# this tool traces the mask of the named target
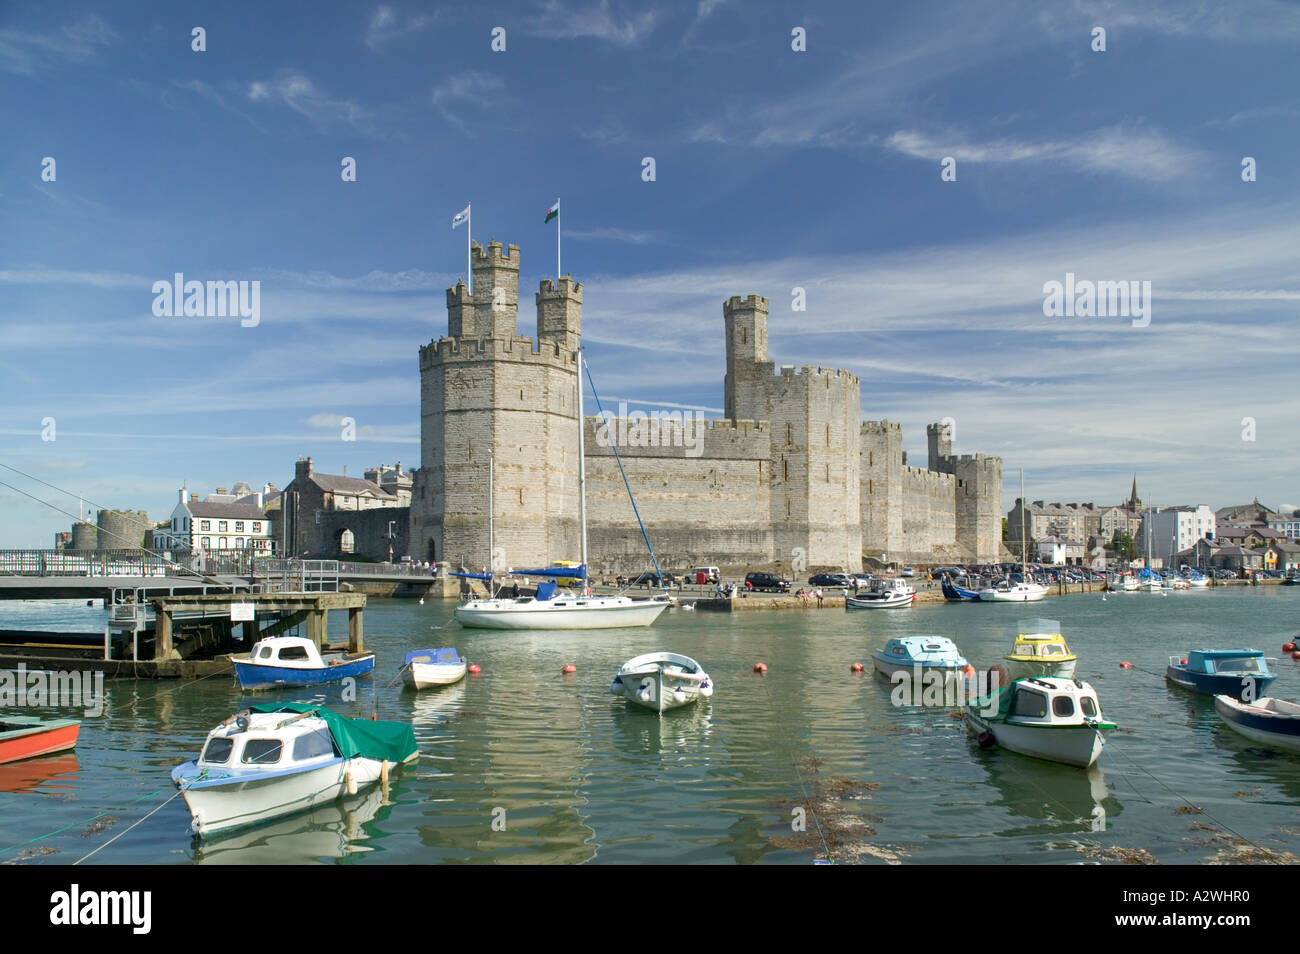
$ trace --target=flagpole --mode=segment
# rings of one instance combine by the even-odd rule
[[[562,222],[561,210],[559,208],[560,200],[557,196],[557,286],[561,273],[560,240],[560,234]]]
[[[467,272],[468,290],[471,300],[473,295],[472,280],[471,236],[472,234],[472,202],[467,205],[468,214],[466,223],[467,225]]]

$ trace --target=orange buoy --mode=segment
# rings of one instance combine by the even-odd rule
[[[576,673],[576,667],[573,663],[568,663],[563,666],[562,671],[565,674],[571,674]]]
[[[756,662],[754,665],[754,672],[759,673],[765,673],[768,667],[765,663],[761,662]]]
[[[864,668],[862,664],[858,662],[854,662],[851,666],[851,671],[856,673],[857,672],[862,672]]]
[[[976,670],[972,665],[968,664],[963,671],[964,675],[968,678],[972,677],[976,674]]]
[[[1282,645],[1282,652],[1287,653],[1292,652],[1296,650],[1296,646],[1294,642],[1289,642]]]
[[[1126,661],[1122,661],[1120,664],[1120,669],[1132,669],[1134,665],[1130,662]]]
[[[373,721],[377,721],[377,712],[372,712],[370,716],[370,720]]]
[[[468,667],[468,672],[471,674],[479,674],[481,671],[481,667],[477,664],[473,664]]]
[[[1185,658],[1180,661],[1180,665],[1187,665],[1189,661]]]

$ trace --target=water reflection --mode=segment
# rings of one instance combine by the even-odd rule
[[[78,761],[74,751],[0,765],[0,792],[15,793],[40,788],[48,790],[74,789],[77,779]]]
[[[643,755],[665,755],[692,752],[698,755],[712,735],[711,704],[704,701],[659,715],[624,699],[611,697],[612,720],[617,736],[617,748],[621,753]]]
[[[1086,771],[1020,756],[1003,750],[983,751],[973,739],[968,742],[972,755],[985,769],[988,784],[996,791],[998,797],[987,804],[1006,810],[1010,824],[994,833],[1000,836],[1013,836],[1030,834],[1060,834],[1107,830],[1123,810],[1122,804],[1106,780],[1104,770],[1096,764]],[[1021,825],[1020,819],[1031,823]]]

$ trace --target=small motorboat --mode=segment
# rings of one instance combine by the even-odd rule
[[[1215,696],[1215,710],[1227,726],[1250,740],[1295,753],[1300,753],[1300,705],[1287,701],[1269,697],[1261,698],[1249,703],[1225,694]]]
[[[980,599],[978,591],[965,588],[952,581],[946,573],[941,580],[941,587],[945,600],[949,602],[958,602],[969,601],[976,602]]]
[[[900,672],[922,677],[929,673],[940,672],[947,674],[965,673],[973,670],[969,663],[950,639],[940,636],[910,636],[890,639],[883,649],[875,651],[872,655],[875,670],[889,677]]]
[[[236,655],[232,659],[241,688],[248,690],[281,687],[314,686],[340,682],[345,679],[366,677],[373,673],[375,658],[373,653],[327,653],[322,656],[312,640],[293,636],[274,636],[257,641],[249,653]]]
[[[411,725],[399,722],[350,719],[321,706],[287,704],[253,707],[227,719],[208,734],[199,758],[176,767],[171,774],[174,784],[181,790],[192,815],[192,832],[200,838],[316,807],[385,779],[391,767],[417,758],[418,749]]]
[[[1253,701],[1265,695],[1264,690],[1277,678],[1277,674],[1271,671],[1263,652],[1251,649],[1221,650],[1198,649],[1190,651],[1183,657],[1171,654],[1166,673],[1167,681],[1198,692],[1215,695],[1224,694],[1239,700]]]
[[[417,690],[437,686],[443,686],[455,683],[464,678],[467,672],[467,662],[455,648],[436,648],[408,652],[404,659],[403,678],[406,685]]]
[[[1138,590],[1140,585],[1138,580],[1130,575],[1124,574],[1120,574],[1107,583],[1107,589],[1112,592],[1134,592]]]
[[[1190,588],[1203,588],[1209,586],[1209,578],[1203,575],[1197,571],[1193,570],[1187,578],[1188,583]]]
[[[969,728],[976,733],[980,746],[986,748],[996,745],[1019,754],[1083,768],[1092,767],[1103,749],[1103,733],[1116,729],[1115,724],[1105,721],[1094,689],[1090,684],[1076,680],[1045,677],[1018,680],[968,704],[966,710],[966,720]]]
[[[660,713],[684,706],[712,696],[713,686],[710,678],[697,661],[684,655],[668,652],[657,652],[642,655],[629,660],[619,669],[610,686],[610,693],[623,696],[629,701]]]
[[[1070,679],[1074,677],[1077,663],[1077,656],[1071,652],[1062,635],[1059,621],[1042,618],[1035,618],[1020,622],[1017,626],[1015,639],[1011,652],[1004,657],[1009,663],[1008,669],[1012,678],[1051,677]]]
[[[858,596],[846,597],[845,609],[873,609],[909,607],[915,600],[915,590],[902,579],[876,580],[870,589]]]
[[[59,719],[45,719],[34,716],[0,714],[0,765],[73,749],[77,742],[80,724],[77,720]]]

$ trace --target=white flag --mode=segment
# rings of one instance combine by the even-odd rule
[[[453,229],[466,222],[469,218],[471,206],[467,205],[465,209],[459,213],[453,218],[452,225]]]

